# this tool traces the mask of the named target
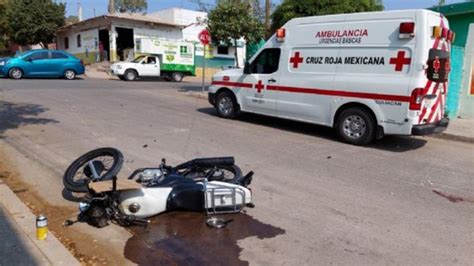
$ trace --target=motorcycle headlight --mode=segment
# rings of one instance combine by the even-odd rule
[[[83,212],[87,210],[88,208],[89,210],[90,204],[85,202],[80,202],[79,204],[79,208],[80,212]]]

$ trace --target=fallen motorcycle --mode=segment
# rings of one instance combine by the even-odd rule
[[[123,155],[115,148],[101,148],[87,153],[75,160],[68,168],[64,176],[64,182],[66,189],[72,192],[87,192],[85,199],[80,205],[79,221],[85,221],[96,227],[104,227],[111,221],[126,226],[134,224],[148,224],[148,218],[166,211],[191,211],[204,212],[208,214],[227,213],[238,213],[245,207],[253,207],[251,190],[247,187],[252,181],[253,171],[243,176],[240,169],[235,163],[233,157],[207,158],[195,159],[174,167],[166,164],[164,158],[158,167],[142,168],[135,170],[126,180],[116,178],[123,163]]]

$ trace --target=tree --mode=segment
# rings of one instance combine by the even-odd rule
[[[47,44],[52,42],[56,34],[58,28],[64,25],[65,21],[65,4],[61,3],[57,3],[51,0],[15,0],[9,2],[5,11],[5,18],[8,23],[6,32],[10,39],[20,45],[39,44],[44,47]]]
[[[123,13],[127,12],[134,13],[146,13],[147,7],[148,7],[147,2],[147,0],[109,0],[109,12],[113,14],[115,10],[116,11]],[[113,7],[112,9],[111,11],[111,7]]]
[[[243,37],[248,43],[255,43],[263,37],[263,27],[262,23],[249,13],[250,6],[248,4],[227,2],[228,1],[221,1],[214,9],[209,12],[207,23],[214,44],[218,44],[223,43],[230,46],[233,44],[235,48],[235,58],[237,67],[238,67],[237,46],[237,41]]]
[[[384,7],[380,0],[284,0],[276,9],[272,15],[272,29],[273,31],[279,28],[291,19],[296,17],[313,16],[333,14],[349,13],[373,11],[381,11]]]

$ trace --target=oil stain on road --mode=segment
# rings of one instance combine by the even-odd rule
[[[137,264],[156,265],[248,265],[248,262],[239,259],[239,255],[242,249],[238,246],[237,241],[250,237],[257,237],[261,239],[271,238],[286,233],[283,229],[263,223],[246,214],[236,214],[224,215],[220,217],[234,220],[224,228],[220,229],[211,228],[206,225],[207,216],[201,213],[179,212],[161,214],[152,220],[151,224],[146,228],[142,227],[130,227],[134,236],[127,241],[124,254],[127,259]]]

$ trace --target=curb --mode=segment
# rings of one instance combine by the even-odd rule
[[[13,192],[6,184],[0,183],[0,201],[5,208],[11,215],[14,220],[28,239],[32,245],[36,247],[43,256],[54,265],[80,265],[79,261],[69,252],[53,234],[48,234],[47,240],[40,241],[36,239],[36,229],[35,225],[36,217],[29,209]]]

